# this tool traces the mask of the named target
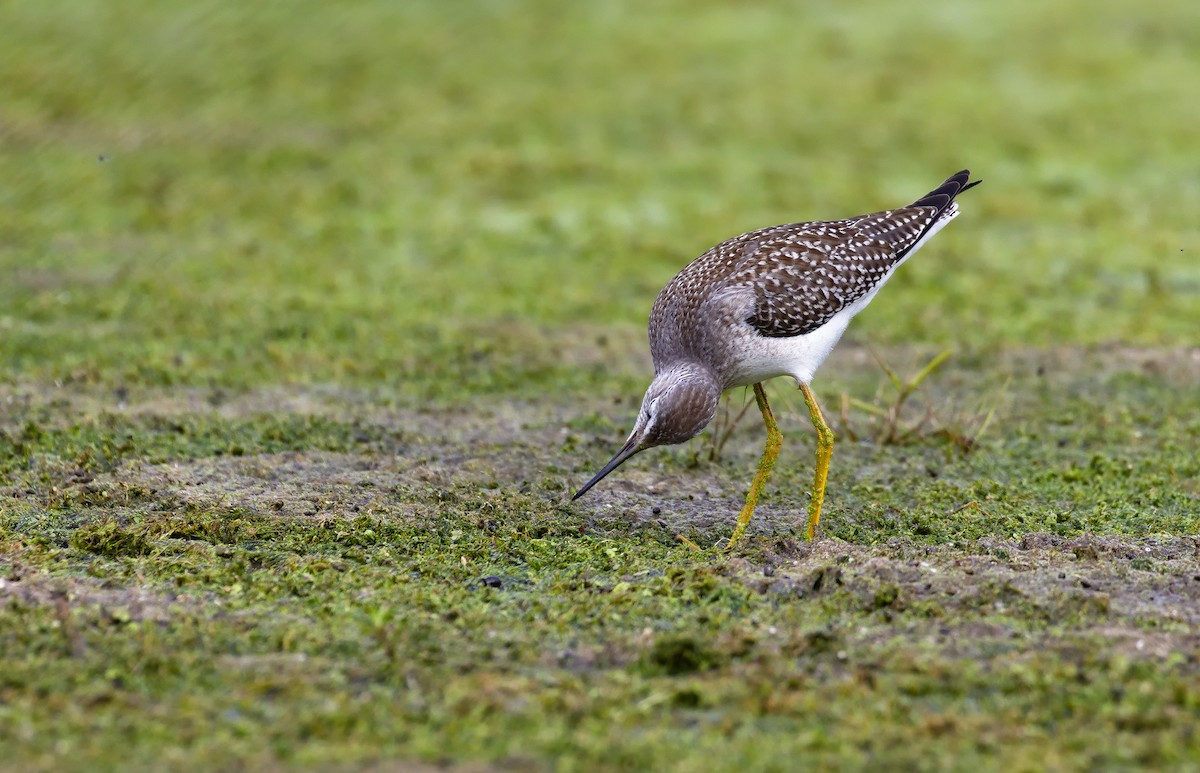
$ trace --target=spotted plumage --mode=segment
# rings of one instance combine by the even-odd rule
[[[718,244],[689,264],[659,293],[650,316],[651,351],[656,364],[670,361],[688,349],[710,350],[723,348],[704,328],[731,324],[713,307],[743,303],[750,292],[754,301],[743,321],[762,338],[789,338],[812,333],[859,299],[872,295],[923,240],[957,215],[954,196],[972,186],[965,171],[950,177],[942,186],[908,206],[840,220],[787,224],[751,231]],[[715,335],[731,332],[728,327]]]
[[[959,213],[954,198],[980,181],[971,182],[965,169],[908,206],[839,220],[787,224],[751,231],[716,245],[685,267],[659,294],[650,312],[649,335],[656,376],[644,398],[635,427],[621,452],[574,496],[578,498],[623,461],[639,451],[657,445],[682,442],[702,431],[714,415],[721,391],[734,386],[753,384],[769,430],[774,425],[759,382],[779,375],[791,376],[800,384],[819,431],[824,422],[807,386],[849,323],[907,258]],[[819,465],[813,527],[819,514],[825,479]],[[761,484],[757,477],[746,506],[751,510]],[[738,529],[750,518],[745,509]]]

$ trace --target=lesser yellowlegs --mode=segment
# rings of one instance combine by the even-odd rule
[[[908,206],[840,220],[788,224],[752,231],[718,244],[689,264],[658,294],[649,318],[649,340],[656,376],[646,392],[635,425],[624,446],[572,499],[578,499],[609,473],[638,452],[655,446],[681,443],[699,434],[713,419],[722,393],[731,387],[751,385],[768,433],[764,451],[729,544],[733,545],[744,534],[783,441],[760,382],[780,375],[796,379],[817,432],[816,472],[809,508],[808,539],[814,539],[821,512],[834,437],[809,386],[815,372],[831,351],[854,316],[865,307],[898,267],[959,213],[954,197],[982,181],[969,182],[969,170],[963,170]]]

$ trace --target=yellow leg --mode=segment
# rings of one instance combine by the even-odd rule
[[[755,383],[753,388],[757,404],[762,414],[767,431],[767,437],[762,457],[741,511],[734,531],[727,545],[731,547],[742,537],[750,521],[762,490],[774,466],[782,444],[782,437],[768,402],[761,383]]]
[[[832,454],[834,439],[833,432],[826,423],[815,397],[808,385],[801,383],[800,387],[806,404],[809,409],[813,425],[817,432],[818,440],[816,455],[816,467],[812,497],[809,507],[809,522],[807,536],[810,541],[815,538],[824,499],[829,466]]]

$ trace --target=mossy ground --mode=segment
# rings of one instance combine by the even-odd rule
[[[163,4],[133,1],[104,6],[10,3],[0,30],[0,769],[751,769],[1194,770],[1200,745],[1200,273],[1194,138],[1200,21],[1195,3],[1043,3],[901,5],[438,3]],[[893,278],[813,384],[838,435],[820,541],[801,540],[813,443],[797,393],[782,381],[768,387],[785,436],[783,455],[745,541],[731,552],[710,549],[728,535],[762,442],[753,408],[714,461],[708,440],[642,454],[576,504],[568,496],[620,443],[649,374],[642,322],[654,293],[686,261],[723,237],[764,224],[850,213],[913,198],[966,164],[984,178],[958,221]],[[897,442],[877,440],[895,394],[867,346],[903,375],[948,347],[954,353],[905,404]]]
[[[508,766],[650,769],[779,768],[800,757],[815,765],[1014,769],[1190,765],[1200,702],[1200,540],[1195,533],[1200,463],[1183,448],[1196,433],[1195,418],[1200,399],[1188,389],[1200,368],[1186,353],[1119,350],[1077,355],[1030,354],[997,365],[1020,400],[1005,402],[998,428],[969,453],[934,431],[901,445],[842,442],[837,448],[821,541],[800,540],[813,442],[793,412],[784,412],[785,457],[744,543],[734,552],[692,552],[675,534],[712,546],[726,537],[761,439],[753,421],[738,425],[718,464],[704,461],[702,444],[648,455],[586,501],[570,506],[565,497],[613,444],[611,428],[573,419],[575,403],[478,402],[468,411],[413,411],[352,390],[269,390],[204,408],[201,393],[176,402],[160,387],[117,399],[63,388],[50,395],[16,389],[3,427],[10,451],[3,530],[6,745],[28,766],[84,765],[241,767],[489,760]],[[949,369],[921,395],[943,407],[969,403],[988,388],[977,372]],[[850,383],[871,379],[864,353],[848,348],[830,364]]]

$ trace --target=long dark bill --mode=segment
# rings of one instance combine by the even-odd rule
[[[577,492],[572,496],[572,501],[576,500],[582,496],[597,483],[624,462],[641,450],[635,437],[631,437],[624,446],[604,467],[601,471],[597,474]]]

